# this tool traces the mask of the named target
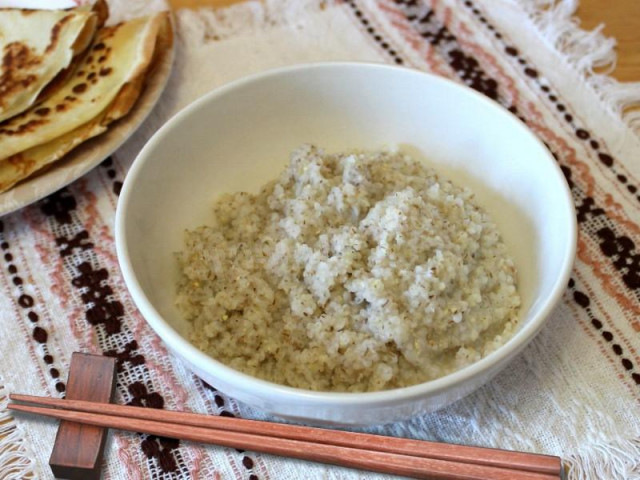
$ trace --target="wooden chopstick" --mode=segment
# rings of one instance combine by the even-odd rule
[[[58,408],[54,409],[12,404],[8,408],[89,424],[190,440],[308,460],[419,478],[466,480],[551,480],[560,478],[561,463],[558,457],[436,443],[366,434],[197,414],[186,412],[175,412],[135,407],[13,394],[10,399]]]
[[[91,402],[59,399],[26,395],[11,394],[12,400],[66,409],[134,418],[162,421],[248,433],[257,433],[267,436],[307,441],[341,446],[445,460],[558,475],[562,469],[560,457],[487,448],[473,447],[368,434],[259,421],[183,412],[150,409],[112,404],[98,404]]]

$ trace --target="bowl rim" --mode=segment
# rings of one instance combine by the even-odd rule
[[[303,406],[360,406],[364,404],[381,407],[397,404],[398,399],[416,399],[437,394],[458,385],[518,354],[537,334],[545,324],[564,292],[574,263],[577,245],[577,224],[573,199],[568,185],[561,169],[543,142],[519,119],[505,108],[473,89],[440,76],[410,68],[380,63],[340,61],[303,63],[266,70],[237,79],[212,90],[186,106],[164,123],[145,144],[136,157],[125,178],[117,204],[115,223],[115,238],[117,257],[125,283],[137,307],[145,320],[173,352],[194,366],[227,384],[235,385],[240,390],[268,395],[271,400],[293,403]],[[455,89],[461,94],[469,96],[475,101],[518,124],[533,141],[537,143],[545,154],[539,161],[547,163],[562,187],[564,203],[572,220],[567,227],[567,240],[560,274],[551,288],[551,293],[536,315],[504,344],[488,355],[473,363],[439,378],[406,387],[364,393],[346,392],[314,391],[282,385],[251,376],[228,366],[199,350],[168,324],[148,299],[136,277],[127,246],[126,211],[137,179],[144,166],[153,156],[149,155],[168,133],[194,112],[220,97],[252,83],[260,82],[266,79],[316,69],[320,70],[341,69],[385,70],[396,74],[422,76],[426,81],[444,84]]]

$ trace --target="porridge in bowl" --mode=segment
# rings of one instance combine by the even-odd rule
[[[475,203],[471,192],[439,177],[433,170],[404,154],[386,151],[327,154],[314,146],[303,146],[293,152],[287,169],[255,195],[244,192],[223,195],[215,202],[212,223],[187,232],[185,246],[178,256],[180,271],[177,305],[192,325],[190,340],[197,347],[232,368],[275,383],[318,391],[366,392],[409,386],[440,377],[474,362],[501,346],[516,330],[520,303],[514,266],[495,224]]]

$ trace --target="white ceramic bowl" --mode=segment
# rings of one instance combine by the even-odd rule
[[[562,173],[542,143],[515,117],[478,93],[447,80],[408,69],[372,64],[328,63],[289,67],[248,77],[215,90],[184,109],[158,131],[140,153],[127,176],[120,197],[116,220],[117,252],[125,281],[144,318],[175,355],[183,360],[198,376],[236,399],[282,417],[324,424],[378,424],[399,420],[448,405],[480,387],[504,367],[535,337],[564,291],[574,258],[576,238],[575,216],[570,194]],[[457,183],[472,188],[478,200],[498,224],[517,264],[522,301],[522,325],[517,334],[498,350],[478,362],[445,377],[411,387],[364,394],[312,392],[269,383],[235,371],[196,349],[185,338],[189,327],[173,305],[177,271],[173,254],[183,248],[183,230],[207,223],[215,197],[221,192],[252,191],[275,177],[287,162],[289,153],[302,143],[313,143],[333,152],[351,148],[374,149],[394,144],[430,164]]]

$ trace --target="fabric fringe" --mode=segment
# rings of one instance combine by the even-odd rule
[[[4,387],[0,385],[0,478],[9,480],[12,479],[19,480],[35,479],[36,475],[34,471],[35,464],[33,458],[29,456],[23,448],[23,439],[21,433],[17,428],[15,421],[7,408],[8,400],[8,393]]]
[[[580,449],[565,457],[564,463],[568,470],[567,480],[590,480],[594,479],[623,480],[640,480],[640,435],[633,438],[621,438],[611,442],[595,442],[584,448]]]
[[[635,132],[640,134],[640,82],[620,82],[610,76],[616,65],[615,39],[606,37],[602,34],[603,24],[591,31],[581,30],[579,20],[575,16],[579,0],[511,0],[522,8],[530,17],[539,30],[542,39],[563,55],[567,62],[582,75],[586,82],[598,95],[608,109],[623,119]]]

